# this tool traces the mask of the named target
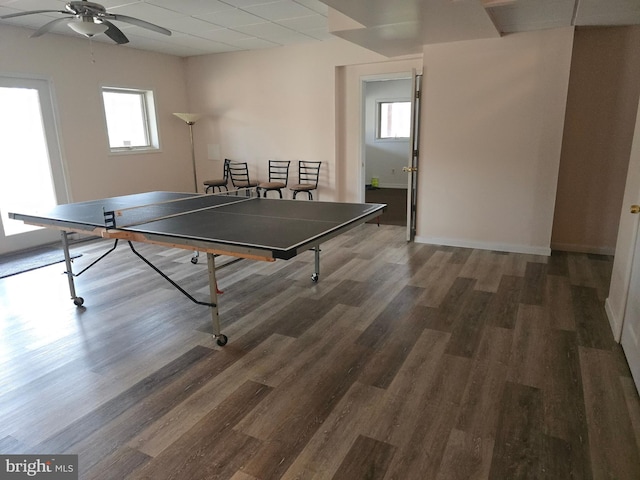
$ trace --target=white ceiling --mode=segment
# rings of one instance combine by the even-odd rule
[[[567,26],[640,25],[640,0],[127,0],[96,0],[110,12],[139,18],[172,30],[172,36],[168,37],[130,24],[115,22],[130,40],[129,47],[185,56],[265,48],[326,40],[335,35],[387,56],[419,53],[425,44],[494,37],[516,32]],[[66,0],[0,0],[0,16],[25,11],[42,9],[63,10]],[[0,20],[0,29],[2,23],[22,26],[33,30],[62,15],[55,13],[47,13]],[[54,27],[53,32],[66,35],[78,35],[65,25]],[[99,34],[93,40],[112,43],[108,37]],[[40,38],[31,41],[44,41]]]

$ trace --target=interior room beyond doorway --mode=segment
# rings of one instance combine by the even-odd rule
[[[363,171],[365,190],[364,198],[367,203],[385,203],[389,206],[380,219],[380,223],[403,226],[407,224],[407,174],[402,171],[407,164],[410,153],[410,106],[412,86],[410,78],[379,79],[364,82],[363,105],[364,130],[363,135]]]

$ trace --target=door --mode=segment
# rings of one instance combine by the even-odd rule
[[[411,129],[410,148],[408,166],[403,169],[408,174],[407,185],[407,224],[406,239],[409,243],[414,240],[416,229],[417,195],[417,186],[419,151],[419,138],[421,83],[422,75],[417,75],[415,70],[412,71],[412,98],[411,121]]]
[[[633,258],[631,276],[626,307],[624,317],[621,338],[621,343],[637,388],[640,392],[640,234],[636,234],[636,240]],[[632,206],[632,213],[640,213],[640,207]]]
[[[20,222],[8,218],[8,212],[29,209],[46,209],[68,201],[65,177],[62,164],[50,86],[47,80],[41,79],[0,76],[0,170],[0,254],[29,248],[59,240],[59,232],[26,226]]]

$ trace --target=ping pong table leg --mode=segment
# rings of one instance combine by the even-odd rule
[[[61,236],[64,254],[65,259],[66,269],[65,273],[67,276],[71,298],[76,306],[82,306],[84,302],[83,298],[76,295],[74,280],[74,274],[73,274],[71,258],[69,250],[68,231],[62,231]]]
[[[315,263],[315,268],[314,272],[311,277],[313,282],[317,283],[319,279],[320,267],[320,246],[318,245],[314,247]]]
[[[213,335],[216,339],[219,346],[225,346],[228,340],[225,334],[221,334],[218,304],[217,294],[218,296],[217,282],[215,272],[215,255],[212,253],[207,253],[208,272],[209,276],[210,298],[211,307],[210,305],[213,328]]]

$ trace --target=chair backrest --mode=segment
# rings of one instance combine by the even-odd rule
[[[230,161],[228,164],[228,170],[233,186],[237,188],[242,188],[248,186],[250,182],[248,166],[247,162],[240,162]]]
[[[320,167],[322,162],[302,161],[301,159],[299,162],[299,183],[313,185],[317,188]]]
[[[229,165],[231,162],[231,160],[227,159],[224,160],[223,173],[223,179],[226,181],[228,181],[229,175]]]
[[[287,185],[288,181],[288,174],[290,165],[290,161],[269,160],[269,182],[281,182]]]

